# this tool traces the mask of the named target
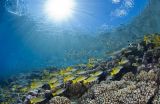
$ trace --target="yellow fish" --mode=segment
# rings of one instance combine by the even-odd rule
[[[60,82],[57,82],[53,84],[49,84],[51,88],[52,89],[56,88],[62,85],[64,83]]]
[[[53,75],[55,77],[59,75],[59,73],[55,72],[54,72],[50,73],[51,78]]]
[[[98,71],[90,75],[93,76],[98,76],[102,74],[104,72],[102,71]]]
[[[77,66],[81,67],[85,67],[87,65],[83,64],[78,64]]]
[[[72,71],[73,69],[73,67],[67,67],[66,71]]]
[[[41,102],[45,100],[43,97],[36,97],[31,99],[30,100],[31,104],[35,104]]]
[[[64,81],[65,83],[74,79],[75,79],[75,77],[71,75],[72,76],[68,76],[64,78]]]
[[[74,80],[73,81],[74,84],[82,81],[86,79],[88,77],[84,76],[80,76],[78,77]]]
[[[133,64],[131,65],[136,67],[140,65],[137,63],[131,63]]]
[[[151,42],[151,41],[149,37],[148,36],[144,36],[144,39],[143,39],[146,45],[147,44]]]
[[[67,72],[62,75],[65,76],[72,75],[74,73],[70,72]]]
[[[87,66],[89,68],[93,68],[95,65],[92,63],[88,63]]]
[[[49,84],[50,82],[51,84],[57,82],[59,80],[57,78],[53,78],[49,80]]]
[[[122,66],[118,66],[118,67],[113,68],[110,74],[112,75],[110,76],[113,76],[119,73],[120,71],[123,67]]]
[[[61,75],[65,75],[63,74],[67,72],[68,71],[61,69],[63,70],[60,70],[59,74]]]
[[[88,71],[80,70],[79,71],[78,70],[76,74],[81,75],[86,73]]]
[[[24,93],[29,91],[29,88],[28,87],[24,87],[20,89],[21,92],[25,92]]]
[[[160,36],[156,35],[155,34],[155,38],[154,36],[153,42],[156,46],[156,47],[160,46]]]
[[[32,82],[30,86],[31,89],[34,89],[42,87],[43,83],[41,82]]]
[[[92,76],[82,82],[84,83],[84,84],[93,82],[98,80],[98,77],[94,76]]]
[[[123,65],[129,62],[129,60],[125,59],[123,59],[119,62],[118,63],[119,65]]]
[[[65,92],[67,90],[63,88],[62,88],[58,90],[54,93],[51,94],[54,96],[56,96],[61,94]]]

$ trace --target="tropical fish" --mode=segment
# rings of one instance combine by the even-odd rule
[[[156,35],[155,34],[153,41],[153,42],[156,46],[156,47],[160,46],[160,36]]]
[[[78,77],[74,80],[73,81],[74,84],[82,81],[86,79],[88,77],[84,76],[80,76]]]
[[[32,82],[30,86],[31,89],[34,89],[42,87],[43,83],[41,82]]]
[[[64,80],[65,84],[67,81],[70,81],[74,79],[75,79],[75,77],[71,75],[70,75],[64,78]]]
[[[31,104],[35,104],[41,102],[45,100],[45,98],[41,97],[34,97],[36,98],[31,98],[30,100]]]
[[[85,74],[86,74],[87,71],[82,70],[78,70],[76,74],[80,75]]]
[[[131,65],[136,67],[140,65],[137,63],[131,63],[133,64]]]
[[[120,71],[123,67],[122,66],[118,66],[114,68],[113,68],[110,74],[112,75],[110,76],[113,76],[119,73]]]
[[[82,67],[86,67],[86,64],[79,64],[76,66]]]
[[[98,77],[94,76],[92,76],[82,82],[84,83],[84,84],[93,82],[98,80]]]
[[[50,77],[54,76],[55,77],[59,75],[59,73],[57,72],[52,72],[51,74],[50,72]]]
[[[110,56],[114,56],[120,54],[121,52],[126,50],[126,48],[122,48],[121,50],[115,51],[110,51],[105,53]]]
[[[121,61],[117,63],[120,65],[123,65],[129,62],[129,60],[125,59],[121,59]]]
[[[93,76],[98,76],[102,74],[104,72],[102,71],[98,71],[90,75]]]
[[[146,45],[147,44],[151,42],[151,41],[149,37],[148,36],[144,36],[144,39],[143,39]]]
[[[18,89],[19,87],[19,85],[16,85],[16,84],[12,86],[12,91],[14,91]]]
[[[60,82],[57,82],[53,84],[49,84],[51,88],[52,89],[56,88],[62,85],[64,83]]]
[[[93,68],[95,65],[92,63],[88,63],[87,66],[89,68]]]
[[[58,81],[58,79],[57,78],[53,78],[49,80],[49,83],[54,83]]]
[[[68,67],[67,66],[66,71],[72,71],[73,69],[73,67]]]
[[[96,62],[94,58],[89,58],[88,61],[88,63],[95,63]]]
[[[67,72],[62,75],[65,76],[72,75],[74,73],[70,72]]]
[[[29,91],[29,88],[28,87],[24,87],[19,90],[24,93]]]
[[[60,89],[55,92],[51,94],[54,96],[56,96],[61,94],[65,92],[67,90],[63,88]]]
[[[59,74],[61,75],[65,75],[63,74],[67,72],[68,71],[61,69],[63,70],[60,70]]]
[[[72,74],[73,73],[66,70],[61,70],[60,73],[60,75],[64,76]]]

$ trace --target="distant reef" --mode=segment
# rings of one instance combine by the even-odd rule
[[[114,35],[115,40],[118,39],[122,39],[119,41],[124,41],[128,40],[129,41],[133,41],[137,39],[138,38],[142,38],[144,34],[159,33],[160,31],[160,18],[159,20],[160,14],[160,9],[159,4],[160,6],[160,0],[148,0],[148,4],[146,6],[144,10],[142,10],[140,14],[132,19],[131,21],[126,24],[124,24],[122,25],[110,32],[103,32],[100,37],[101,38],[105,38],[107,39],[109,37],[113,37]]]

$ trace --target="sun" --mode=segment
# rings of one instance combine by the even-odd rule
[[[73,10],[75,5],[74,0],[47,0],[45,4],[45,12],[49,18],[52,18],[56,20],[63,20],[68,18],[73,14]]]

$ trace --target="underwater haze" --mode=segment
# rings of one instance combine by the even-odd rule
[[[48,0],[0,0],[0,64],[0,77],[6,77],[20,73],[28,72],[36,70],[41,70],[44,68],[52,66],[59,68],[62,68],[67,66],[74,65],[87,62],[89,58],[108,58],[106,53],[116,51],[122,48],[127,46],[129,42],[133,42],[140,38],[145,34],[160,32],[160,7],[159,9],[160,1],[158,0],[73,0],[75,4],[74,8],[72,8],[72,12],[71,17],[67,18],[67,16],[62,20],[56,20],[49,17],[51,13],[45,12],[45,5]]]

